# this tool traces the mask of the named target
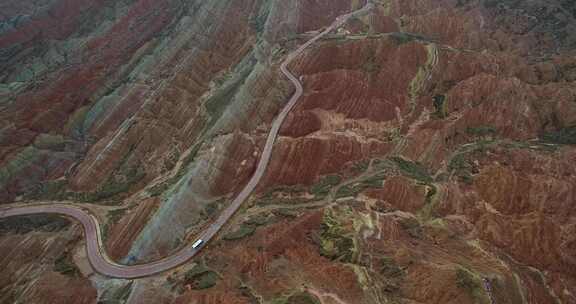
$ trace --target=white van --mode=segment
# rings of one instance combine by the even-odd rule
[[[197,240],[192,246],[192,248],[195,248],[193,249],[197,248],[205,242],[201,239]]]

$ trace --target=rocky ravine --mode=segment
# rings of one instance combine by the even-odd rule
[[[134,303],[360,303],[491,303],[482,279],[489,280],[495,303],[576,303],[576,264],[575,163],[576,123],[574,42],[575,8],[571,1],[380,0],[370,15],[353,20],[306,51],[291,67],[304,83],[304,95],[285,123],[263,182],[223,234],[189,264],[168,273],[131,282],[92,275],[82,253],[82,242],[77,225],[49,226],[56,220],[40,218],[24,224],[3,221],[0,240],[6,270],[0,279],[0,302],[51,303],[92,303],[119,300]],[[272,119],[291,94],[291,86],[277,70],[284,56],[342,14],[362,6],[363,1],[263,1],[144,1],[8,1],[0,11],[0,198],[3,203],[35,201],[85,202],[107,225],[107,249],[115,259],[127,263],[147,262],[174,252],[208,224],[250,177]],[[34,252],[34,258],[7,252]],[[44,284],[58,277],[63,286]]]

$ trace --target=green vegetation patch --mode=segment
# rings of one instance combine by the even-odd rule
[[[288,304],[321,304],[321,303],[318,298],[311,294],[307,292],[299,292],[292,295],[287,299],[285,303]]]
[[[37,162],[42,156],[42,152],[34,147],[28,146],[21,151],[15,156],[2,166],[0,168],[0,189],[6,185],[9,181],[21,171]]]
[[[327,195],[333,187],[337,185],[341,182],[342,178],[338,175],[328,175],[320,179],[320,181],[311,187],[310,192],[312,194],[316,196],[314,197],[323,197]]]
[[[62,200],[66,199],[66,191],[67,181],[63,179],[58,180],[44,181],[32,190],[24,194],[24,200]]]
[[[353,168],[353,170],[359,173],[365,172],[369,167],[370,163],[370,160],[364,160],[354,164],[352,168]]]
[[[404,270],[398,266],[392,258],[388,257],[383,257],[380,261],[379,269],[378,269],[380,273],[386,277],[391,278],[398,278],[403,276],[404,274]]]
[[[233,71],[229,71],[228,74],[224,75],[221,82],[210,97],[206,100],[205,105],[207,111],[210,116],[210,125],[213,125],[222,115],[227,107],[234,101],[234,97],[249,77],[248,77],[252,72],[257,62],[257,61],[252,52],[235,67]]]
[[[406,176],[424,183],[432,183],[433,179],[425,167],[421,164],[417,162],[406,160],[400,157],[391,157],[391,159],[404,174]]]
[[[313,201],[310,199],[299,197],[276,197],[273,192],[268,192],[255,202],[256,205],[264,206],[265,205],[296,205],[305,204]],[[299,195],[299,192],[288,192],[295,195]],[[319,199],[318,197],[313,200],[315,200]]]
[[[471,271],[463,267],[459,267],[456,271],[455,278],[457,287],[465,290],[473,299],[478,300],[482,298],[484,294],[484,291],[482,285],[481,279]]]
[[[125,215],[128,210],[128,208],[124,208],[120,209],[115,209],[108,212],[107,215],[108,219],[110,223],[116,223]]]
[[[572,127],[563,128],[557,131],[545,133],[541,136],[541,140],[546,143],[560,144],[569,145],[576,145],[576,126],[570,126]]]
[[[178,172],[172,177],[167,180],[152,187],[146,190],[153,197],[160,196],[174,185],[180,181],[187,171],[188,167],[195,159],[203,143],[203,140],[199,140],[195,144],[190,151],[183,160]]]
[[[173,184],[168,182],[167,182],[164,182],[157,184],[148,189],[147,191],[151,197],[156,197],[161,195]]]
[[[240,226],[240,228],[233,232],[227,234],[223,236],[224,241],[225,240],[236,240],[241,239],[245,237],[253,235],[256,229],[257,228],[253,225],[252,225],[244,223]]]
[[[472,184],[473,180],[472,174],[474,170],[474,164],[470,157],[475,156],[479,157],[487,152],[491,146],[495,144],[499,144],[499,142],[495,140],[480,140],[459,149],[455,154],[450,160],[448,164],[448,171],[458,177],[461,182],[468,184]]]
[[[280,296],[275,298],[270,301],[270,304],[286,304],[287,302],[287,296]]]
[[[94,203],[99,201],[112,199],[118,195],[128,192],[132,187],[143,179],[147,175],[140,164],[141,163],[130,164],[129,159],[133,149],[132,147],[123,157],[119,165],[115,170],[98,190],[93,192],[67,192],[65,196],[69,199],[82,202]]]
[[[244,297],[248,299],[248,303],[253,304],[258,304],[262,303],[261,297],[257,296],[253,290],[253,289],[243,283],[242,283],[240,287],[239,288],[241,293]]]
[[[389,36],[397,45],[401,45],[404,44],[418,40],[423,40],[423,37],[418,35],[402,32],[394,32],[389,34]]]
[[[53,270],[64,275],[71,276],[77,276],[81,273],[77,267],[72,260],[72,259],[71,255],[67,252],[65,252],[59,256],[54,262],[54,266]]]
[[[163,160],[163,169],[167,171],[173,170],[177,163],[180,158],[180,153],[179,151],[175,151],[171,153]]]
[[[351,197],[356,197],[362,190],[361,188],[352,186],[353,185],[344,185],[338,189],[335,196],[336,198]]]
[[[271,11],[272,5],[272,1],[265,1],[263,5],[261,6],[259,11],[255,14],[249,17],[249,21],[248,22],[251,28],[256,32],[258,36],[260,36],[264,33],[266,23]]]
[[[360,185],[361,185],[366,188],[381,188],[386,177],[386,173],[382,172],[366,178],[365,178],[360,181]]]
[[[61,231],[69,227],[70,223],[66,218],[57,215],[47,214],[40,215],[29,215],[9,217],[4,219],[0,219],[0,234],[12,233],[21,234],[25,234],[32,231],[51,232],[56,232]]]
[[[347,233],[343,226],[337,218],[335,212],[331,209],[326,209],[323,217],[320,243],[320,254],[333,260],[336,260],[347,263],[354,261],[357,255],[357,249],[352,233]]]
[[[407,231],[408,233],[412,238],[421,239],[423,238],[423,229],[419,221],[415,218],[407,218],[400,221],[400,225],[403,229]]]
[[[110,198],[119,194],[124,193],[129,191],[132,186],[142,180],[146,175],[145,173],[138,164],[137,166],[126,168],[122,168],[118,174],[113,174],[102,186],[98,191],[86,194],[84,196],[80,196],[80,198],[88,202],[94,202]]]
[[[338,189],[335,195],[335,198],[351,197],[355,197],[364,190],[372,188],[380,188],[383,186],[383,182],[385,178],[385,173],[379,173],[372,176],[367,177],[361,180],[354,184],[344,185]]]
[[[222,204],[225,201],[222,199],[219,200],[210,202],[205,205],[201,212],[204,217],[211,217],[217,214],[217,211],[221,208]]]
[[[269,220],[268,216],[264,215],[254,215],[256,216],[252,216],[244,223],[246,224],[256,226],[261,226],[267,224]]]
[[[431,185],[428,185],[425,197],[425,203],[424,207],[420,210],[419,215],[425,219],[429,219],[437,217],[437,214],[435,213],[435,209],[437,202],[434,198],[436,195],[438,191],[437,187],[435,185],[429,184]]]
[[[299,215],[298,211],[293,210],[284,208],[283,209],[279,209],[274,211],[274,214],[283,217],[290,218],[294,218],[298,216]]]
[[[466,129],[466,133],[473,136],[483,137],[490,136],[494,136],[497,134],[497,130],[495,127],[486,125],[481,125],[483,126],[473,127],[469,127]]]
[[[194,289],[205,289],[210,288],[216,285],[216,284],[220,278],[218,274],[207,267],[203,264],[199,264],[190,270],[185,273],[184,277],[186,285],[190,285]]]
[[[436,117],[441,119],[446,117],[447,116],[446,103],[446,96],[444,95],[435,95],[433,98],[433,105],[436,111],[432,114]]]
[[[302,292],[297,292],[290,295],[283,295],[275,298],[270,301],[270,304],[321,304],[319,299],[313,295],[305,291],[300,291]]]
[[[40,149],[44,149],[58,151],[62,150],[64,147],[65,141],[63,136],[61,135],[41,134],[36,137],[34,142],[34,146]]]
[[[468,184],[472,184],[473,180],[471,172],[472,167],[465,153],[459,153],[454,156],[450,161],[448,165],[449,172],[454,172],[461,182]]]
[[[130,282],[119,288],[112,288],[105,291],[102,295],[98,303],[99,304],[119,304],[126,303],[132,291],[133,283],[134,282]]]
[[[492,8],[496,7],[500,2],[501,4],[501,0],[484,0],[483,3],[484,7],[488,8]]]

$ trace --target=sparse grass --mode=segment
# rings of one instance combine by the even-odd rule
[[[27,167],[37,162],[42,156],[42,151],[32,146],[28,146],[16,155],[9,161],[4,163],[0,168],[0,185],[3,187],[14,177],[16,172],[20,172],[22,169]],[[5,190],[1,188],[0,189]]]
[[[482,284],[478,278],[469,270],[462,267],[459,267],[456,271],[455,277],[456,281],[456,285],[460,288],[465,290],[474,300],[478,301],[482,297],[483,293],[483,289]]]
[[[126,192],[130,190],[131,186],[137,183],[145,177],[145,173],[139,169],[139,166],[134,166],[123,172],[124,180],[121,179],[119,180],[113,177],[108,180],[96,194],[97,200],[109,198],[118,194]]]
[[[24,234],[32,231],[53,232],[57,232],[66,228],[71,224],[68,220],[60,216],[48,214],[43,214],[41,215],[34,215],[16,216],[3,219],[0,219],[0,234],[10,232],[20,234]]]
[[[243,283],[242,284],[239,288],[241,292],[242,295],[248,299],[248,303],[253,304],[258,304],[262,303],[262,302],[261,298],[257,296],[253,290],[248,286]]]
[[[103,240],[107,240],[108,237],[110,232],[110,225],[108,223],[104,223],[101,227],[101,231],[102,237]]]
[[[176,152],[170,153],[169,153],[168,157],[163,160],[163,170],[164,170],[168,171],[173,169],[177,163],[180,157],[180,154],[177,150]]]
[[[460,181],[464,183],[464,184],[471,185],[473,184],[474,179],[470,173],[469,172],[465,172],[465,173],[458,176]]]
[[[231,232],[223,236],[224,241],[225,240],[237,240],[251,235],[255,232],[256,228],[254,225],[251,225],[245,223],[241,225],[239,229],[233,232]]]
[[[435,212],[436,202],[433,197],[437,194],[437,187],[434,185],[430,184],[427,189],[426,195],[425,198],[425,204],[418,214],[419,217],[425,220],[429,220],[429,219],[437,217],[437,215]]]
[[[91,203],[107,201],[107,205],[113,205],[121,202],[121,194],[128,192],[135,185],[145,178],[146,174],[139,162],[133,164],[129,164],[129,157],[130,159],[132,148],[130,151],[125,154],[119,165],[115,170],[98,190],[93,192],[65,192],[64,197],[75,201]]]
[[[542,141],[538,142],[530,142],[510,141],[500,143],[500,146],[507,149],[528,149],[541,152],[554,152],[558,150],[558,145]]]
[[[73,262],[69,253],[66,252],[62,254],[54,261],[54,271],[68,276],[74,276],[72,277],[78,276],[80,272],[76,265]]]
[[[383,257],[380,262],[380,267],[379,272],[386,277],[392,278],[396,278],[400,277],[404,275],[404,271],[395,263],[394,259],[393,259],[389,257]]]
[[[126,213],[128,210],[128,208],[123,208],[121,209],[117,209],[109,211],[107,215],[108,217],[109,222],[114,224],[118,222]]]
[[[437,194],[437,190],[436,186],[433,186],[433,185],[429,187],[426,193],[425,201],[427,204],[431,203],[434,196],[435,195]]]
[[[202,211],[203,216],[208,217],[210,217],[216,214],[216,213],[220,208],[223,201],[224,200],[220,200],[216,201],[213,201],[206,204]]]
[[[262,199],[273,199],[276,193],[284,193],[296,195],[300,194],[306,191],[310,191],[301,185],[280,185],[282,186],[277,186],[271,189],[267,190],[263,196],[262,195]]]
[[[171,184],[167,182],[163,182],[155,185],[147,190],[150,196],[155,197],[162,195],[171,185]]]
[[[413,218],[406,218],[408,219],[403,219],[400,223],[401,227],[408,232],[408,233],[412,238],[421,239],[422,239],[423,235],[423,231],[422,227],[417,219]]]
[[[451,171],[466,170],[470,168],[470,166],[466,157],[466,153],[458,153],[451,159],[448,165],[448,169]]]
[[[370,160],[365,160],[358,162],[353,165],[353,170],[359,173],[365,172],[368,168],[370,163]]]
[[[113,288],[104,292],[99,301],[98,304],[125,304],[128,299],[132,291],[133,282],[129,282],[129,283],[119,288]]]
[[[215,286],[217,282],[220,278],[218,274],[207,267],[203,264],[199,264],[190,270],[186,272],[184,276],[185,284],[190,285],[194,289],[206,289]]]
[[[251,16],[250,15],[249,22],[248,20],[249,25],[258,36],[261,36],[265,29],[265,26],[269,15],[271,10],[271,2],[267,1],[260,7],[260,10],[255,14]]]

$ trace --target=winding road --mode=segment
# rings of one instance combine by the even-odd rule
[[[302,45],[287,56],[280,66],[281,72],[292,82],[296,89],[289,101],[275,119],[270,130],[261,156],[254,174],[248,183],[232,202],[206,230],[199,235],[198,239],[204,241],[195,247],[191,244],[173,255],[150,263],[130,266],[118,264],[108,257],[105,251],[100,228],[97,218],[88,211],[76,206],[64,204],[49,204],[21,207],[10,207],[0,210],[0,218],[23,215],[39,214],[43,213],[63,215],[74,218],[83,225],[86,238],[86,248],[89,260],[95,271],[105,276],[128,279],[143,277],[159,273],[183,264],[198,253],[222,228],[250,195],[261,179],[269,163],[272,153],[274,143],[277,138],[280,128],[288,114],[296,104],[303,92],[302,84],[298,80],[288,69],[288,65],[308,47],[322,37],[343,24],[354,15],[363,13],[371,9],[373,4],[368,2],[362,9],[337,17],[335,21],[323,31]]]

